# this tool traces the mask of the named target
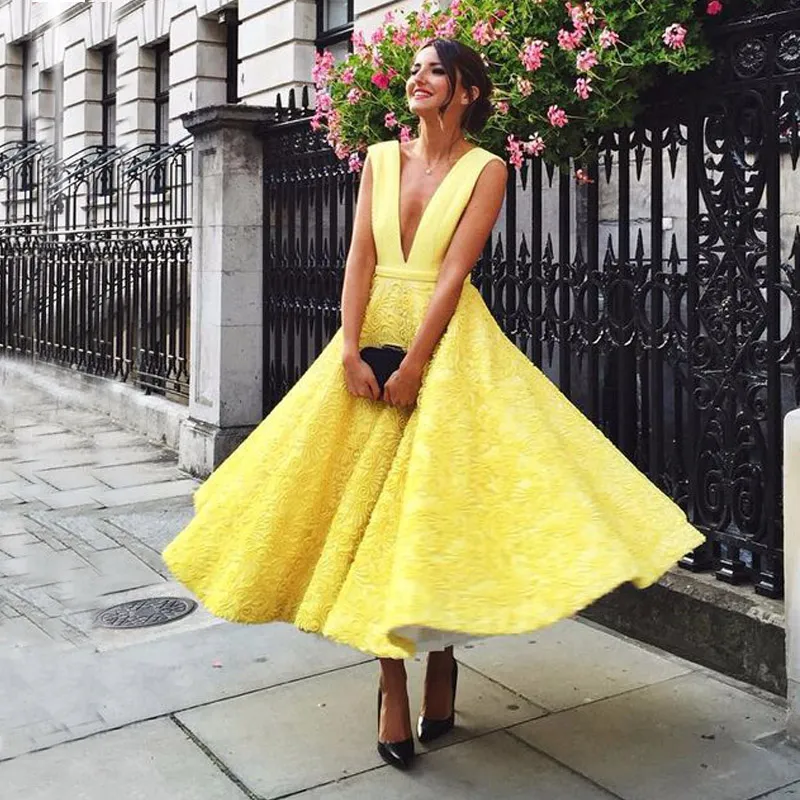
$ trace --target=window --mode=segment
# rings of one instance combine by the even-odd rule
[[[337,59],[343,58],[350,52],[351,46],[350,40],[353,30],[353,23],[354,15],[353,0],[317,0],[317,39],[315,43],[318,49],[327,49],[333,52]]]
[[[102,142],[104,147],[111,147],[115,146],[116,130],[116,96],[117,74],[117,59],[116,50],[113,46],[105,48],[102,52]]]
[[[239,25],[237,8],[227,8],[220,13],[219,21],[226,25],[226,52],[227,56],[226,75],[226,102],[233,104],[238,103],[238,29]]]
[[[166,145],[169,140],[169,64],[170,53],[168,41],[155,47],[155,142],[159,145]]]

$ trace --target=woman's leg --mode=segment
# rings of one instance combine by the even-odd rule
[[[401,742],[410,738],[412,734],[407,689],[405,664],[403,660],[387,659],[380,659],[380,687],[382,694],[381,710],[378,737],[379,742],[390,743]]]
[[[421,716],[430,720],[446,720],[453,714],[453,674],[454,654],[452,646],[440,651],[431,651],[428,656],[423,704]]]

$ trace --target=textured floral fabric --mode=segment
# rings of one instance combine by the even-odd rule
[[[624,581],[648,586],[685,553],[704,541],[676,505],[638,471],[503,334],[474,288],[467,282],[456,312],[428,366],[417,405],[413,412],[350,396],[346,389],[341,361],[341,331],[279,405],[196,493],[196,516],[163,553],[169,568],[215,615],[238,622],[261,623],[281,619],[372,654],[395,658],[413,656],[419,643],[443,633],[453,639],[529,631],[567,617]],[[466,153],[453,167],[426,208],[407,261],[401,251],[398,214],[400,157],[396,142],[370,147],[374,175],[373,226],[379,261],[363,328],[362,345],[410,344],[435,286],[436,272],[482,168],[495,156],[479,148]]]

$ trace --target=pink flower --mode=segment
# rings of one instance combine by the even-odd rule
[[[421,30],[425,31],[431,28],[433,24],[433,19],[430,13],[424,10],[418,11],[417,19],[419,26]]]
[[[448,17],[441,21],[440,21],[436,28],[436,36],[443,38],[451,38],[455,36],[457,29],[457,20],[453,17]]]
[[[490,22],[482,21],[475,24],[472,30],[473,39],[480,45],[484,46],[490,43],[494,38],[494,32]]]
[[[342,160],[349,157],[351,152],[349,148],[344,144],[338,144],[335,148],[335,153],[336,157]]]
[[[531,81],[527,79],[523,78],[517,78],[517,88],[521,95],[525,97],[530,95],[533,91],[533,85]]]
[[[521,142],[512,134],[507,137],[507,150],[509,153],[509,161],[515,168],[519,169],[522,167],[524,155],[522,142]]]
[[[662,37],[665,44],[672,49],[681,49],[685,47],[685,39],[688,32],[686,28],[676,22],[666,28]]]
[[[567,125],[569,120],[565,111],[556,105],[551,105],[548,110],[547,114],[548,120],[553,127],[561,128]]]
[[[352,105],[356,104],[362,99],[363,95],[360,89],[353,87],[347,94],[347,102]]]
[[[323,115],[315,114],[312,118],[310,122],[311,129],[315,131],[319,131],[322,128],[324,119]]]
[[[463,13],[462,4],[462,0],[451,0],[449,8],[451,13],[454,17],[458,17]]]
[[[317,52],[315,55],[315,63],[312,69],[312,78],[317,88],[323,88],[329,82],[335,62],[335,58],[332,52],[326,50],[321,53]]]
[[[526,39],[524,47],[520,57],[521,60],[526,69],[530,71],[536,71],[542,66],[543,54],[544,49],[548,46],[547,42],[540,40],[532,40]]]
[[[346,85],[352,84],[355,78],[355,71],[353,67],[346,67],[342,72],[340,76],[340,80]]]
[[[353,173],[357,173],[361,171],[363,164],[358,153],[354,153],[349,156],[348,163],[348,171]]]
[[[385,31],[381,26],[372,33],[371,38],[371,42],[374,44],[378,44],[383,41],[386,37]]]
[[[588,49],[581,51],[577,57],[576,62],[576,66],[579,71],[586,72],[590,71],[595,66],[599,63],[596,53],[592,49]]]
[[[412,132],[410,127],[406,125],[401,125],[400,128],[399,138],[401,142],[406,143],[412,139]]]
[[[596,21],[596,14],[592,5],[588,2],[583,5],[577,4],[573,6],[570,2],[566,2],[565,7],[570,17],[573,24],[576,28],[583,27],[587,25],[593,25]]]
[[[384,90],[388,88],[391,78],[389,74],[378,72],[372,75],[371,81],[374,85],[380,89]]]
[[[319,91],[316,95],[316,111],[324,114],[332,110],[333,105],[331,96],[327,92]]]
[[[595,182],[591,179],[586,171],[582,169],[578,169],[575,173],[575,178],[578,183],[590,184]]]
[[[508,114],[510,107],[509,102],[502,100],[496,103],[496,107],[499,114]]]
[[[587,100],[594,89],[591,87],[592,78],[581,78],[583,77],[577,79],[575,88],[574,89],[575,92],[581,100]]]
[[[601,33],[599,39],[600,44],[603,49],[608,49],[616,45],[620,38],[616,32],[606,27]]]
[[[578,48],[583,38],[583,30],[571,32],[561,28],[558,33],[558,44],[560,48],[565,51],[572,51]]]
[[[707,6],[706,11],[707,15],[715,16],[721,13],[723,9],[723,4],[718,0],[710,0]]]
[[[387,112],[384,118],[384,126],[390,129],[394,128],[398,125],[398,121],[394,112]]]
[[[545,149],[545,143],[542,137],[537,132],[530,136],[528,141],[524,145],[524,151],[526,155],[536,157],[540,156]]]
[[[408,38],[408,26],[403,25],[396,28],[392,35],[392,42],[393,44],[401,47],[406,45]]]
[[[365,55],[368,49],[366,43],[363,33],[360,31],[355,31],[352,35],[351,39],[352,41],[354,53],[361,56]]]
[[[385,15],[383,19],[383,25],[388,25],[394,23],[396,16],[394,11],[390,10]]]

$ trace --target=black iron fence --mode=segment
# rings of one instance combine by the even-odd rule
[[[507,335],[656,483],[672,496],[709,540],[681,564],[690,570],[715,570],[719,580],[752,583],[758,593],[779,598],[783,591],[781,509],[782,417],[800,400],[800,276],[800,6],[789,0],[772,12],[720,27],[715,33],[716,62],[706,72],[662,86],[635,128],[604,136],[588,187],[535,161],[519,174],[510,173],[504,212],[472,277]],[[265,135],[265,411],[269,411],[298,379],[337,328],[339,291],[353,216],[356,182],[308,125],[308,97],[278,109]]]
[[[170,146],[144,145],[128,151],[94,146],[54,163],[51,149],[37,144],[13,143],[0,148],[0,354],[36,358],[92,374],[135,383],[146,390],[184,401],[188,398],[190,233],[191,213],[190,143],[186,140]]]

